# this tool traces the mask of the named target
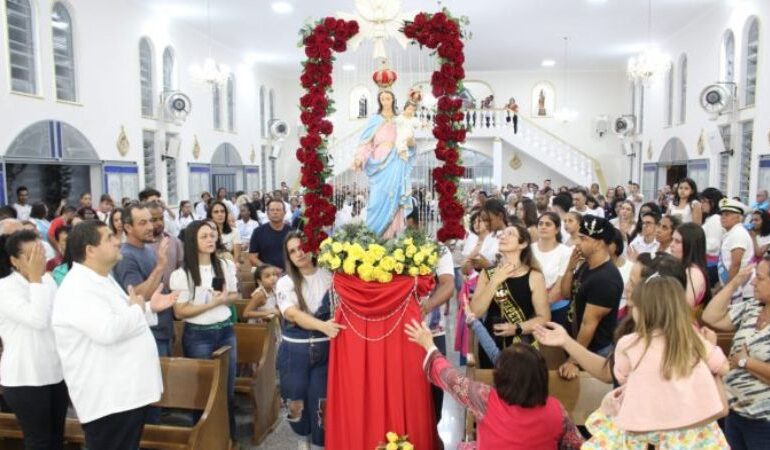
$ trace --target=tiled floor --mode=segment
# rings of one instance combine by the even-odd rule
[[[270,434],[260,446],[251,446],[250,437],[251,430],[249,405],[246,399],[240,399],[238,406],[238,414],[237,419],[239,440],[242,450],[250,449],[257,450],[297,450],[297,439],[286,422],[283,419],[274,432]],[[464,410],[452,397],[445,395],[443,405],[442,419],[438,426],[440,436],[444,444],[445,449],[455,449],[463,437],[464,429]],[[453,315],[447,318],[448,329],[446,339],[449,359],[456,365],[460,357],[454,350],[454,322]]]

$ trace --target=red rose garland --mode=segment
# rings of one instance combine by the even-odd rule
[[[328,167],[328,155],[327,138],[333,131],[332,123],[326,120],[326,116],[334,112],[333,101],[327,95],[332,83],[332,66],[334,59],[331,51],[344,52],[347,47],[347,41],[359,32],[357,22],[328,17],[300,30],[307,60],[303,64],[304,68],[300,80],[302,87],[307,91],[300,99],[300,119],[307,131],[300,139],[300,147],[296,153],[297,159],[302,163],[300,184],[305,188],[304,230],[306,237],[303,247],[304,251],[315,252],[327,235],[323,230],[323,226],[331,226],[334,222],[336,209],[332,202],[333,187],[325,181],[332,174]]]
[[[412,22],[406,22],[403,31],[405,36],[430,49],[435,49],[441,66],[431,75],[432,94],[438,99],[433,134],[438,141],[436,145],[435,156],[445,164],[433,169],[434,184],[439,196],[438,204],[443,226],[437,231],[437,238],[443,242],[453,239],[462,239],[466,233],[462,223],[464,209],[457,197],[457,180],[465,173],[459,157],[460,145],[465,140],[466,132],[463,121],[462,100],[456,96],[462,86],[462,81],[465,77],[464,68],[463,34],[458,19],[454,18],[445,10],[434,14],[418,13]]]

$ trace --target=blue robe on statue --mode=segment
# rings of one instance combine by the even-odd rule
[[[405,155],[399,153],[395,145],[396,127],[392,120],[387,122],[380,114],[371,117],[363,130],[359,143],[359,155],[364,155],[364,170],[368,178],[368,186],[369,194],[367,202],[366,226],[380,236],[390,227],[400,208],[402,208],[402,214],[398,216],[401,221],[412,212],[411,189],[411,183],[410,178],[415,158],[416,147],[409,147]],[[404,224],[395,224],[396,229],[402,229]]]

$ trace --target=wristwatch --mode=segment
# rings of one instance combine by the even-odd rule
[[[740,358],[737,363],[737,366],[742,369],[745,369],[747,365],[748,359],[749,358],[743,357],[745,358]]]
[[[515,336],[521,336],[523,333],[523,329],[520,323],[517,323],[515,326]]]

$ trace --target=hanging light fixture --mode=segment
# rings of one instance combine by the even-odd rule
[[[652,0],[648,0],[648,12],[647,47],[642,53],[628,60],[627,73],[630,80],[634,82],[638,82],[644,85],[648,85],[653,78],[669,70],[670,66],[670,57],[662,52],[657,47],[652,44],[651,29],[652,7]]]
[[[196,68],[196,78],[198,78],[200,82],[215,85],[225,84],[230,74],[229,67],[217,64],[212,55],[212,40],[211,25],[210,0],[206,0],[207,20],[207,32],[208,56],[205,60],[203,66]]]
[[[578,117],[578,112],[572,109],[567,106],[568,96],[568,36],[563,37],[564,44],[563,81],[564,99],[563,106],[554,112],[554,117],[561,122],[566,123],[574,121]]]

